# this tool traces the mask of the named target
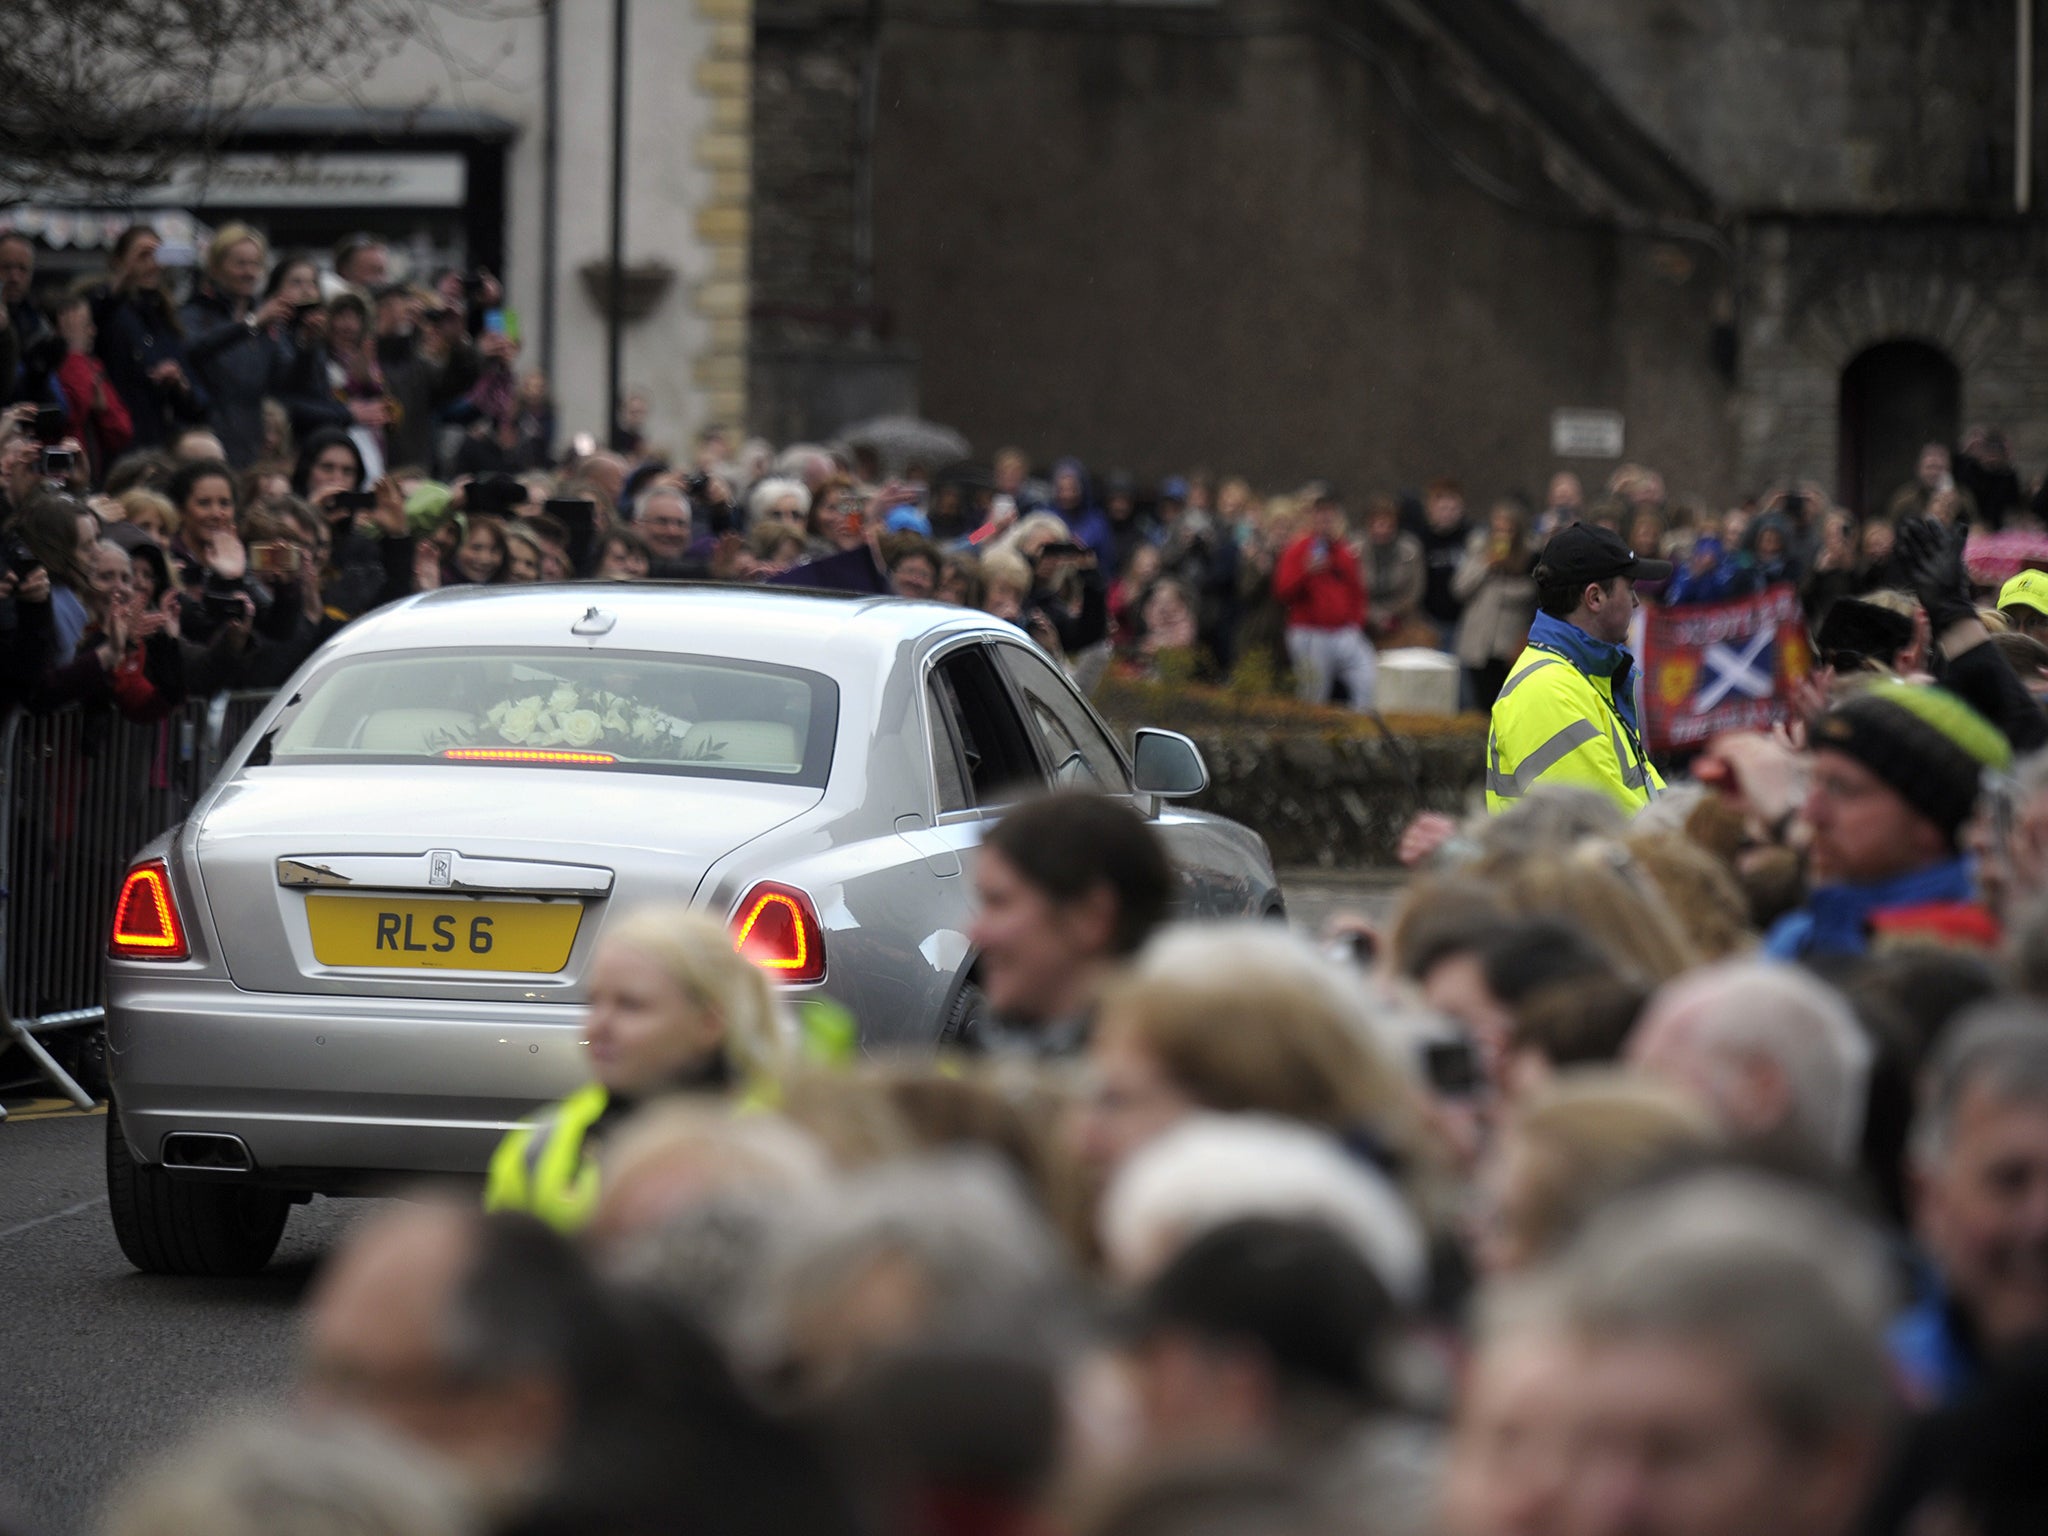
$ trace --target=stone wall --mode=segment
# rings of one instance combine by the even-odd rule
[[[1744,479],[1755,486],[1804,475],[1835,483],[1840,441],[1839,403],[1842,371],[1867,347],[1900,337],[1927,341],[1948,354],[1962,375],[1962,420],[2005,427],[2016,462],[2033,471],[2048,461],[2048,248],[2039,225],[2010,218],[1876,219],[1757,220],[1747,231],[1740,454]]]
[[[1571,0],[1520,0],[1556,35],[1592,65],[1610,92],[1728,207],[1833,211],[2009,206],[2012,158],[2014,7],[1980,0]]]
[[[1393,866],[1402,829],[1424,809],[1462,815],[1483,790],[1486,717],[1387,719],[1385,732],[1369,719],[1338,710],[1310,708],[1282,700],[1242,700],[1215,690],[1110,683],[1097,691],[1096,705],[1124,738],[1139,724],[1184,731],[1202,748],[1212,784],[1192,805],[1242,822],[1265,837],[1277,866],[1347,869]]]
[[[1622,410],[1630,455],[1659,462],[1678,494],[1718,500],[1733,456],[1727,385],[1714,366],[1714,296],[1728,278],[1701,250],[1618,234],[1586,219],[1560,190],[1556,151],[1447,49],[1399,32],[1392,7],[1319,0],[1224,0],[1213,12],[928,0],[915,11],[880,10],[872,160],[873,289],[862,287],[860,172],[862,23],[825,5],[762,11],[756,39],[754,345],[837,346],[850,319],[913,368],[921,413],[960,428],[983,454],[1013,439],[1041,462],[1063,452],[1148,477],[1202,463],[1276,489],[1324,474],[1363,494],[1456,473],[1479,501],[1514,487],[1536,492],[1559,466],[1604,479],[1612,462],[1558,463],[1549,452],[1550,412],[1568,405]],[[1370,58],[1332,42],[1334,24],[1372,35]],[[1451,156],[1511,201],[1482,192]],[[1407,109],[1379,64],[1395,69]]]

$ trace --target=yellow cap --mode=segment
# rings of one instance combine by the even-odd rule
[[[2048,572],[2037,570],[2025,570],[2017,574],[2005,583],[1999,594],[1998,605],[2000,609],[2017,606],[2031,608],[2044,615],[2048,615]]]

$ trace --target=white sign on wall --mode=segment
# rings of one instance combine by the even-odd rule
[[[1624,416],[1618,411],[1588,408],[1560,408],[1553,411],[1551,418],[1551,439],[1553,456],[1567,458],[1619,458],[1624,450]]]
[[[136,194],[135,202],[142,206],[169,205],[203,210],[210,206],[281,208],[340,206],[457,208],[466,202],[466,164],[463,156],[455,153],[334,154],[227,153]]]

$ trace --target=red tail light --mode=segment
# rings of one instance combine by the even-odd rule
[[[731,924],[735,950],[780,982],[817,982],[825,976],[825,959],[822,929],[810,899],[798,889],[774,883],[762,883],[751,889],[736,910]]]
[[[188,959],[190,951],[170,886],[167,867],[162,860],[150,860],[135,867],[128,873],[117,899],[109,950],[112,956],[126,959],[172,961]]]

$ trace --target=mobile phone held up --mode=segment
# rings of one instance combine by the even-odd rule
[[[524,506],[530,496],[527,487],[517,481],[505,477],[473,481],[464,491],[464,503],[469,512],[493,515],[506,515]]]
[[[250,568],[255,574],[280,577],[294,577],[299,573],[300,551],[296,545],[281,541],[265,541],[252,544],[248,551]]]
[[[23,542],[16,538],[9,543],[5,556],[8,570],[18,580],[25,579],[35,571],[43,567],[43,561]]]

